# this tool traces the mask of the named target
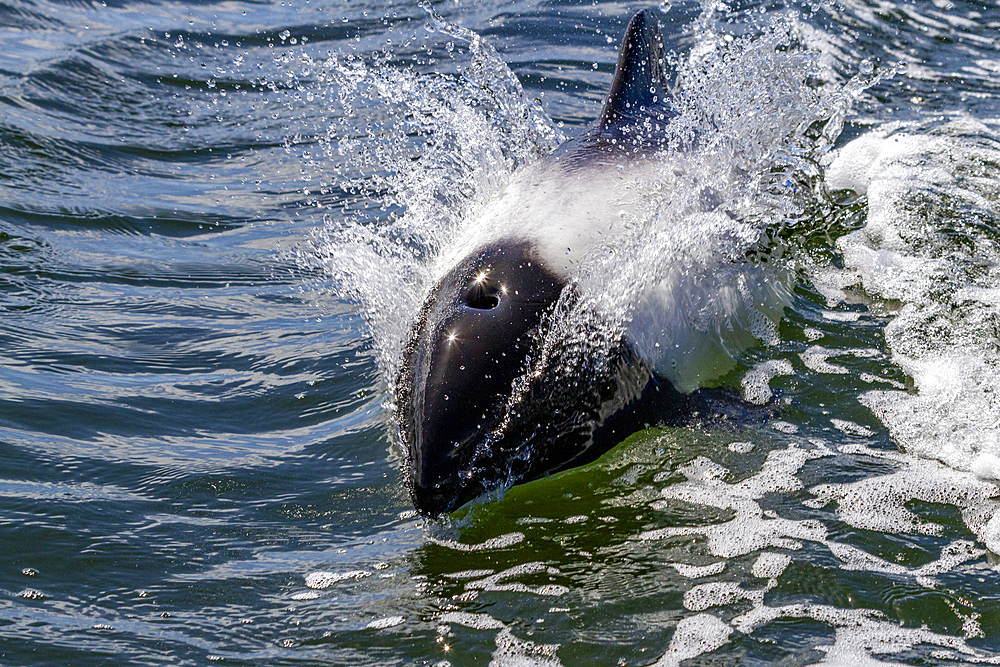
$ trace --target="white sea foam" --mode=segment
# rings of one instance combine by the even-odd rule
[[[803,362],[808,368],[818,373],[841,374],[847,374],[847,369],[839,365],[833,364],[827,361],[829,357],[839,353],[839,351],[829,350],[823,347],[817,345],[813,345],[799,355]]]
[[[981,655],[960,638],[940,634],[921,628],[907,628],[893,622],[884,620],[877,611],[859,609],[843,609],[825,605],[798,604],[778,607],[758,605],[748,612],[732,620],[733,626],[740,631],[748,634],[765,625],[784,618],[806,618],[830,625],[836,629],[835,639],[832,645],[817,647],[828,653],[822,664],[849,665],[864,665],[885,664],[878,661],[872,656],[898,653],[912,649],[915,645],[926,644],[952,649],[956,652],[947,656],[952,659],[964,660]]]
[[[917,523],[902,506],[908,498],[935,496],[960,506],[972,529],[994,551],[1000,544],[984,505],[986,496],[997,490],[990,484],[977,483],[973,476],[994,481],[1000,474],[1000,354],[996,325],[1000,317],[1000,303],[995,296],[1000,286],[1000,251],[988,230],[1000,217],[1000,196],[994,184],[1000,173],[994,166],[1000,157],[1000,144],[992,127],[963,118],[932,129],[897,127],[865,134],[839,151],[825,172],[829,187],[851,189],[867,196],[867,225],[837,241],[844,259],[846,282],[857,281],[870,293],[902,304],[884,331],[893,361],[912,378],[916,392],[881,390],[867,392],[861,399],[884,424],[904,451],[943,462],[951,469],[930,470],[925,465],[900,473],[912,487],[901,486],[903,479],[879,478],[858,494],[875,493],[884,501],[887,494],[896,494],[879,523],[900,529],[933,530]],[[853,497],[852,506],[860,506],[860,497]]]
[[[478,630],[499,629],[506,628],[505,624],[489,615],[484,613],[457,612],[453,611],[444,613],[438,620],[442,623],[453,623]]]
[[[305,576],[305,582],[308,587],[314,589],[323,589],[328,588],[339,582],[347,580],[366,578],[371,576],[370,572],[359,570],[344,572],[335,572],[319,571],[310,573]]]
[[[770,401],[773,395],[769,385],[770,381],[774,378],[783,375],[790,375],[794,373],[794,368],[788,360],[768,360],[757,364],[749,371],[745,373],[741,381],[745,400],[752,403],[763,405]]]
[[[751,452],[755,447],[754,443],[745,441],[741,441],[737,442],[733,442],[728,445],[728,450],[738,453],[745,454]]]
[[[655,663],[656,667],[673,667],[679,665],[683,661],[715,650],[727,642],[732,632],[732,628],[717,617],[710,614],[699,614],[682,619],[678,624],[673,637],[666,653]]]
[[[718,562],[702,566],[698,566],[680,563],[672,563],[671,565],[683,577],[692,579],[715,575],[724,572],[726,565],[726,561],[718,561]]]
[[[751,571],[754,577],[768,579],[774,579],[780,576],[791,562],[791,557],[786,553],[765,552],[758,557],[753,566]]]
[[[519,544],[525,539],[525,535],[520,532],[513,532],[490,539],[478,544],[469,544],[451,540],[432,538],[428,538],[437,545],[453,550],[467,552],[496,550],[503,549]]]
[[[545,596],[561,596],[570,591],[564,585],[550,584],[538,586],[532,586],[508,580],[528,574],[537,574],[544,573],[551,576],[559,574],[559,570],[540,562],[527,562],[512,567],[498,573],[470,581],[466,585],[466,590],[508,591]]]
[[[668,527],[639,534],[641,539],[666,539],[694,535],[705,536],[705,551],[726,560],[700,567],[671,564],[685,579],[739,571],[724,566],[745,555],[757,553],[749,573],[766,584],[759,587],[738,579],[697,584],[684,592],[683,607],[694,612],[733,609],[740,613],[728,624],[703,614],[682,621],[661,664],[671,664],[718,647],[730,638],[733,628],[749,635],[783,618],[808,618],[828,625],[836,631],[833,644],[820,648],[828,654],[823,664],[877,664],[879,657],[899,653],[923,644],[944,649],[952,660],[984,662],[994,659],[969,647],[964,638],[904,627],[873,610],[850,610],[817,603],[771,607],[765,601],[765,594],[776,586],[805,540],[830,551],[845,570],[858,570],[911,581],[927,588],[939,588],[941,575],[963,568],[975,567],[986,551],[971,540],[955,539],[943,545],[937,558],[918,566],[901,565],[846,542],[831,539],[820,522],[790,520],[760,507],[767,494],[789,494],[803,489],[798,476],[808,462],[836,455],[824,443],[815,443],[813,450],[795,445],[770,452],[759,473],[735,483],[727,481],[730,471],[707,457],[698,457],[678,471],[688,480],[662,488],[663,498],[732,511],[734,517],[708,526]],[[808,490],[813,498],[804,505],[819,509],[835,501],[838,519],[858,528],[896,534],[941,534],[941,526],[920,519],[904,505],[913,499],[961,507],[966,522],[985,544],[996,539],[989,523],[994,506],[992,485],[933,461],[916,459],[904,453],[872,449],[856,443],[837,456],[866,456],[899,468],[897,472],[840,484],[820,484]],[[962,620],[965,638],[982,636],[978,614],[956,613]]]
[[[684,594],[683,603],[685,608],[694,611],[702,611],[711,607],[732,605],[742,600],[746,600],[759,604],[763,603],[764,589],[754,590],[749,590],[732,581],[724,581],[701,584],[690,589]]]
[[[837,429],[849,435],[864,437],[870,437],[874,435],[874,432],[869,428],[850,421],[833,418],[831,418],[830,423]]]
[[[832,542],[828,545],[833,553],[842,561],[844,569],[912,576],[918,584],[930,588],[935,586],[934,576],[947,572],[964,562],[978,558],[985,554],[984,550],[976,548],[972,542],[965,540],[957,540],[945,546],[939,559],[918,568],[910,568],[890,562],[850,545]]]
[[[488,569],[479,569],[475,570],[469,570],[446,574],[447,577],[453,579],[464,579],[479,578],[493,574],[495,571]]]
[[[775,430],[783,433],[792,434],[797,433],[800,428],[796,425],[783,420],[775,420],[771,423],[771,427]]]
[[[302,591],[291,595],[290,599],[298,601],[319,599],[324,595],[319,592],[312,590],[307,591]]]
[[[687,477],[689,481],[665,487],[662,491],[664,498],[734,511],[734,518],[723,523],[704,526],[674,526],[643,532],[639,538],[649,540],[691,535],[703,535],[706,539],[709,552],[715,556],[731,558],[767,548],[801,549],[803,540],[822,541],[826,536],[826,529],[819,522],[811,520],[793,520],[767,516],[758,502],[766,493],[794,491],[803,487],[795,474],[807,460],[824,455],[818,451],[795,447],[770,452],[760,473],[732,485],[723,480],[727,470],[702,456],[679,471]]]
[[[385,629],[399,625],[405,622],[405,618],[402,616],[391,616],[374,620],[368,623],[365,627],[368,629]]]
[[[555,655],[560,645],[556,644],[539,644],[515,637],[509,628],[503,628],[495,638],[496,648],[492,656],[490,664],[499,667],[558,667],[562,664]]]
[[[850,483],[818,485],[810,490],[816,497],[816,506],[836,501],[838,518],[855,527],[890,533],[910,533],[934,535],[941,533],[941,525],[922,520],[904,505],[911,500],[951,504],[962,508],[966,522],[974,532],[985,538],[986,523],[992,515],[992,503],[990,499],[996,492],[995,487],[972,476],[930,461],[913,461],[895,473],[871,477]]]

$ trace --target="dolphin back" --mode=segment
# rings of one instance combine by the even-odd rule
[[[648,9],[639,12],[632,18],[627,28],[619,54],[613,81],[597,126],[606,128],[653,115],[663,118],[676,114],[668,102],[669,88],[661,28],[655,13]]]

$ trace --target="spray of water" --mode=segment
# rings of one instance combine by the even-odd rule
[[[812,84],[821,69],[815,54],[796,48],[796,15],[773,16],[742,37],[733,38],[717,32],[709,6],[698,23],[699,45],[678,67],[673,103],[680,115],[671,120],[661,144],[664,148],[635,178],[622,177],[623,188],[607,195],[621,218],[604,240],[591,249],[586,260],[573,267],[575,284],[557,307],[539,358],[531,361],[512,398],[511,409],[520,402],[532,376],[561,371],[569,382],[586,365],[595,377],[616,358],[618,344],[627,331],[644,358],[653,362],[681,391],[691,390],[718,377],[753,340],[776,341],[775,323],[787,301],[788,273],[768,232],[797,222],[815,194],[812,187],[821,172],[817,161],[839,135],[852,102],[878,77],[857,77],[841,87],[820,88]]]
[[[431,14],[425,29],[436,37],[448,39],[443,54],[426,49],[446,63],[465,65],[454,75],[425,72],[415,63],[396,64],[390,46],[371,57],[333,54],[321,61],[302,54],[285,57],[284,64],[290,85],[305,86],[329,103],[335,119],[315,139],[320,151],[306,158],[306,168],[320,176],[316,192],[335,194],[356,204],[349,210],[323,216],[323,226],[295,251],[299,265],[321,270],[330,280],[336,295],[358,303],[374,338],[379,365],[391,393],[405,340],[433,278],[434,260],[461,230],[475,210],[502,188],[513,172],[555,148],[565,138],[536,102],[527,99],[518,81],[490,45],[478,35]]]
[[[624,331],[651,309],[673,322],[664,336],[644,342],[651,349],[696,345],[696,355],[675,355],[674,371],[691,376],[690,389],[702,380],[684,357],[728,360],[755,338],[768,340],[784,299],[780,271],[760,268],[767,262],[749,261],[747,256],[768,243],[768,231],[796,221],[811,194],[819,157],[839,133],[851,103],[871,80],[856,79],[841,87],[816,86],[817,58],[797,45],[794,14],[755,20],[740,37],[730,37],[718,29],[708,6],[695,26],[697,45],[686,58],[672,57],[677,67],[673,102],[679,114],[669,125],[663,151],[630,176],[601,205],[618,217],[605,237],[573,269],[574,288],[554,310],[540,356],[527,364],[524,375],[552,371],[554,350],[567,370],[605,362]],[[335,119],[315,138],[320,150],[310,160],[319,182],[315,189],[353,203],[352,209],[325,216],[322,227],[296,250],[301,265],[322,270],[340,296],[357,302],[371,330],[381,370],[391,397],[405,342],[426,295],[459,247],[473,246],[502,231],[483,211],[504,188],[565,138],[537,103],[527,99],[516,77],[481,36],[431,15],[425,27],[432,38],[426,52],[457,70],[395,62],[392,45],[372,57],[332,55],[321,61],[299,54],[284,61],[290,85],[303,86],[329,103]],[[665,286],[669,302],[649,303],[650,284]]]

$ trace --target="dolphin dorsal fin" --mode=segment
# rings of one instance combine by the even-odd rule
[[[613,81],[598,124],[607,127],[624,119],[635,118],[653,112],[658,106],[661,110],[670,106],[667,102],[668,86],[663,40],[659,22],[653,10],[646,9],[639,12],[632,18],[627,28],[620,51]]]

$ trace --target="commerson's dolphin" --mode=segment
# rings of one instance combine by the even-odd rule
[[[433,516],[448,512],[489,490],[534,479],[593,460],[649,421],[659,421],[690,409],[687,396],[702,379],[687,359],[699,356],[697,332],[677,314],[684,277],[678,272],[652,282],[620,336],[603,346],[600,363],[588,363],[578,349],[541,348],[554,323],[556,307],[574,303],[574,269],[622,217],[622,199],[609,193],[641,182],[655,155],[664,151],[665,129],[678,114],[670,103],[662,36],[656,15],[648,10],[635,14],[626,30],[611,88],[599,119],[582,135],[561,145],[554,153],[515,175],[505,191],[479,213],[480,231],[473,246],[452,248],[414,326],[397,381],[397,421],[410,493],[418,511]],[[722,294],[703,295],[701,299],[731,319],[739,319]],[[632,210],[640,210],[647,200],[633,195]]]

